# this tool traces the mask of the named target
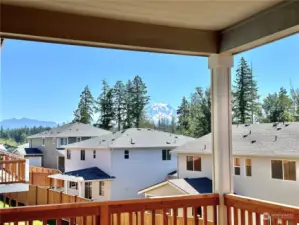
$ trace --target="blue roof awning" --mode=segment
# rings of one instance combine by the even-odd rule
[[[115,179],[115,177],[109,175],[97,167],[92,167],[90,168],[89,168],[78,170],[66,172],[63,174],[67,175],[81,177],[83,177],[84,180],[98,180],[111,179]]]

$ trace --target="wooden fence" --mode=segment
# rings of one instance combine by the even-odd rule
[[[71,195],[61,192],[49,189],[50,188],[45,188],[32,185],[29,186],[29,191],[25,192],[20,192],[3,194],[3,197],[4,201],[2,202],[6,202],[7,197],[8,198],[9,204],[11,207],[11,202],[12,200],[16,201],[16,206],[20,203],[24,204],[25,205],[39,205],[54,204],[71,203],[90,202],[90,200],[76,196]]]
[[[29,175],[29,183],[33,185],[43,186],[48,187],[54,187],[54,179],[47,177],[50,175],[54,174],[61,173],[59,170],[55,169],[54,169],[39,167],[30,166]],[[64,184],[63,180],[57,180],[56,185],[56,187],[63,187],[64,185]]]

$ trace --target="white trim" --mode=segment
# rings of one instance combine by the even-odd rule
[[[145,189],[140,189],[142,190],[138,191],[138,194],[142,194],[153,189],[156,189],[157,188],[165,185],[168,184],[168,181],[163,181],[165,182],[162,182],[152,186]]]

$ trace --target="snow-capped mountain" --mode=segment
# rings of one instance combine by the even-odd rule
[[[150,118],[153,119],[154,122],[158,122],[159,120],[160,119],[165,118],[171,121],[173,115],[176,116],[176,111],[171,105],[163,103],[152,103],[147,109],[147,113]]]

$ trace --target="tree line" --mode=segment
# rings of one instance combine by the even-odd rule
[[[258,86],[251,67],[244,58],[241,58],[236,71],[236,77],[232,89],[232,107],[233,123],[238,124],[279,122],[288,121],[299,121],[299,88],[295,88],[291,85],[289,92],[282,86],[277,92],[269,93],[262,101],[259,92]],[[199,137],[211,132],[211,105],[210,88],[204,89],[196,88],[196,92],[192,93],[189,98],[183,97],[177,112],[178,116],[177,132],[194,137]]]
[[[147,122],[146,113],[145,115],[144,109],[151,98],[147,95],[147,88],[141,77],[137,75],[132,80],[128,80],[125,84],[123,81],[117,81],[111,88],[106,80],[102,80],[102,90],[99,96],[95,99],[91,93],[88,86],[86,86],[80,96],[80,100],[77,108],[74,112],[74,118],[73,122],[79,122],[92,125],[94,116],[97,112],[99,115],[94,126],[104,129],[109,130],[113,128],[116,124],[117,130],[127,129],[128,128],[135,127],[139,128],[145,125],[142,124]]]
[[[21,128],[8,129],[4,129],[2,126],[0,129],[0,139],[8,140],[12,140],[16,142],[17,143],[26,143],[27,139],[28,136],[36,134],[50,129],[50,127],[43,127],[41,126],[37,127],[35,126],[31,128],[27,127]]]

